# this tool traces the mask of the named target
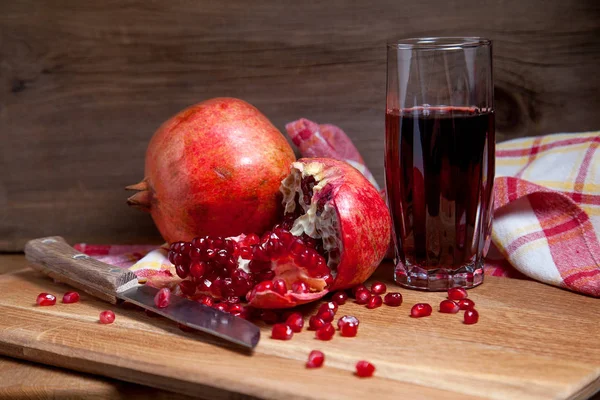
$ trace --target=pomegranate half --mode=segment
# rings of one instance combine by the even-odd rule
[[[273,226],[280,214],[280,195],[278,191],[281,180],[289,173],[289,164],[295,160],[294,152],[284,137],[259,110],[246,102],[233,98],[215,98],[194,105],[182,111],[164,123],[153,136],[147,149],[145,163],[145,178],[139,183],[126,188],[139,191],[128,199],[128,204],[149,212],[164,239],[170,243],[176,240],[190,241],[194,237],[203,235],[232,236],[252,232],[262,233]]]
[[[182,293],[193,298],[208,295],[223,298],[244,295],[251,306],[259,308],[287,308],[319,299],[330,291],[349,288],[365,281],[375,270],[385,255],[390,240],[391,222],[387,207],[376,189],[359,171],[345,162],[323,158],[299,159],[292,164],[290,174],[282,181],[280,189],[283,196],[284,213],[282,221],[260,237],[254,234],[229,238],[205,236],[196,238],[191,242],[178,242],[171,245],[168,258],[174,264],[177,275],[185,279],[179,286]]]

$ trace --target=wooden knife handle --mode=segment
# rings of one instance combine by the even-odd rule
[[[25,255],[31,267],[44,273],[58,281],[68,284],[103,300],[116,304],[117,300],[116,295],[118,291],[126,289],[137,284],[137,278],[133,272],[101,262],[75,250],[60,236],[48,237],[30,240],[25,247]]]

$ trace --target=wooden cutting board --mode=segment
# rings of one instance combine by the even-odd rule
[[[404,304],[398,308],[382,307],[372,311],[350,302],[340,307],[337,316],[354,315],[362,321],[357,338],[334,337],[329,343],[316,340],[312,331],[302,331],[290,341],[271,340],[269,327],[263,326],[262,339],[253,355],[240,352],[205,335],[182,332],[169,321],[151,317],[140,311],[112,306],[83,294],[80,303],[40,307],[35,305],[36,294],[45,291],[59,295],[70,289],[28,269],[0,276],[0,353],[10,356],[124,380],[180,393],[208,398],[283,398],[290,399],[377,398],[496,399],[587,398],[600,389],[600,301],[534,282],[488,277],[483,285],[468,292],[481,316],[477,325],[463,325],[462,316],[434,313],[429,318],[413,319],[408,316],[410,308],[416,302],[429,302],[435,308],[444,297],[444,293],[425,293],[395,288],[385,277],[391,276],[391,265],[382,265],[376,276],[404,294]],[[303,363],[312,349],[321,349],[326,355],[325,367],[318,370],[306,370]],[[353,376],[355,362],[362,359],[371,361],[377,368],[374,378],[362,379]],[[113,309],[118,316],[112,325],[99,325],[98,314],[105,309]]]

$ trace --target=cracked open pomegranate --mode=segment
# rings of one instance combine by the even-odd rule
[[[289,171],[290,163],[296,160],[293,151],[284,137],[259,110],[242,100],[231,98],[215,98],[194,105],[180,112],[164,123],[156,132],[148,145],[145,161],[145,178],[139,183],[126,188],[139,191],[128,199],[128,204],[149,212],[164,239],[170,243],[179,240],[191,241],[194,237],[202,235],[231,236],[252,232],[261,234],[274,225],[280,214],[280,201],[279,184]]]
[[[201,294],[209,294],[218,298],[233,296],[245,297],[251,306],[259,308],[287,308],[319,299],[329,292],[352,287],[363,282],[372,274],[386,254],[390,236],[391,222],[387,207],[377,191],[360,172],[346,163],[331,159],[315,158],[298,160],[292,164],[290,173],[281,183],[284,212],[279,223],[260,237],[253,233],[228,238],[212,236],[197,237],[190,242],[176,242],[171,245],[168,258],[174,264],[176,273],[183,279],[181,292],[193,298]],[[195,283],[196,290],[191,294],[191,286],[188,281]]]

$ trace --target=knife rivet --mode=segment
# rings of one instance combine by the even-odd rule
[[[89,259],[90,257],[88,255],[82,254],[77,254],[72,257],[74,259]]]

